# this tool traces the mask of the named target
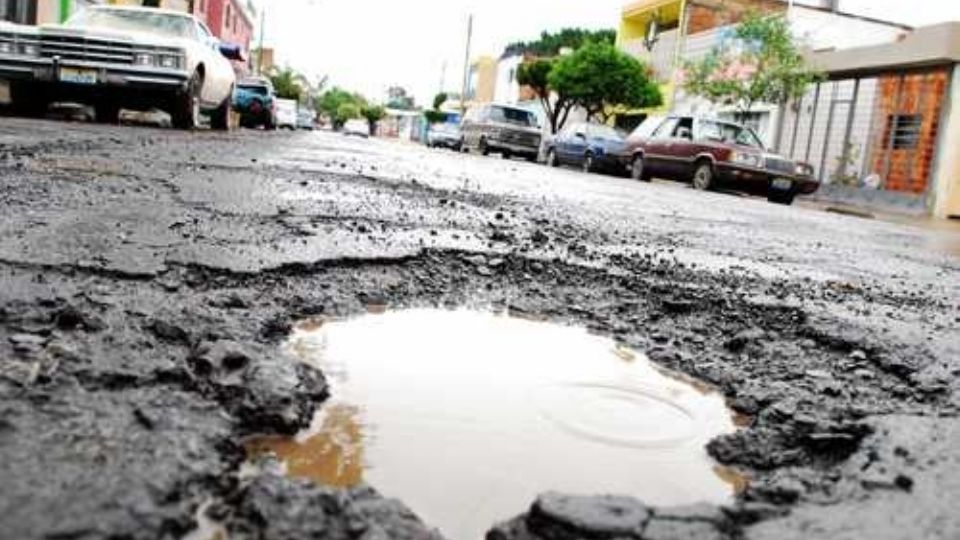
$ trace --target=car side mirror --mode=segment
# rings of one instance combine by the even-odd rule
[[[235,61],[244,61],[242,48],[238,45],[226,43],[219,43],[219,52],[227,59]]]
[[[586,139],[586,135],[583,133],[578,132],[574,134],[574,137],[578,139],[582,139],[584,140]]]

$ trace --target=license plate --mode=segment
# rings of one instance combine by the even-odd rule
[[[772,183],[772,188],[780,190],[788,190],[792,189],[793,183],[790,179],[775,179]]]
[[[98,71],[94,69],[89,69],[62,67],[59,75],[60,81],[68,83],[90,85],[98,84]]]

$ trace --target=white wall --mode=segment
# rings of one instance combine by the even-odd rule
[[[816,50],[829,48],[842,49],[893,42],[897,40],[899,36],[907,31],[900,28],[880,23],[866,21],[852,17],[797,6],[790,14],[790,21],[794,34],[804,45]]]
[[[494,98],[497,103],[516,104],[519,98],[519,92],[520,88],[516,78],[516,73],[523,60],[522,56],[517,55],[501,59],[498,63],[497,68]]]

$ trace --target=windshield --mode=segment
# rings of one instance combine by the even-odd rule
[[[248,85],[242,84],[238,85],[238,89],[248,92],[263,96],[268,95],[269,91],[267,87],[263,85]]]
[[[445,123],[441,124],[433,125],[432,130],[438,132],[451,133],[455,133],[459,131],[459,127],[454,124]]]
[[[116,9],[105,9],[101,8],[81,11],[66,22],[64,26],[80,28],[97,28],[146,33],[178,38],[194,38],[192,21],[189,17],[159,12],[154,13],[136,10]]]
[[[490,111],[490,117],[492,121],[503,122],[528,127],[532,127],[536,126],[536,121],[535,117],[531,112],[520,109],[509,108],[505,107],[492,107]]]
[[[756,135],[751,129],[734,124],[710,121],[704,121],[700,123],[700,133],[698,138],[710,140],[721,141],[727,144],[734,144],[742,146],[761,148],[764,146]]]

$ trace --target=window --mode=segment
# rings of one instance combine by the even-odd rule
[[[230,28],[231,20],[232,20],[231,13],[231,6],[229,3],[226,5],[225,12],[225,25],[228,30]]]
[[[885,146],[889,147],[895,150],[908,149],[913,149],[918,148],[923,120],[922,115],[889,115],[888,120],[885,140]]]
[[[697,139],[716,141],[724,141],[724,136],[721,127],[718,123],[710,121],[703,121],[698,123],[698,128]]]
[[[202,14],[206,12],[206,0],[200,0],[199,3],[199,10]]]
[[[672,136],[679,122],[678,118],[672,117],[665,120],[653,133],[653,137],[660,138],[666,138]]]

